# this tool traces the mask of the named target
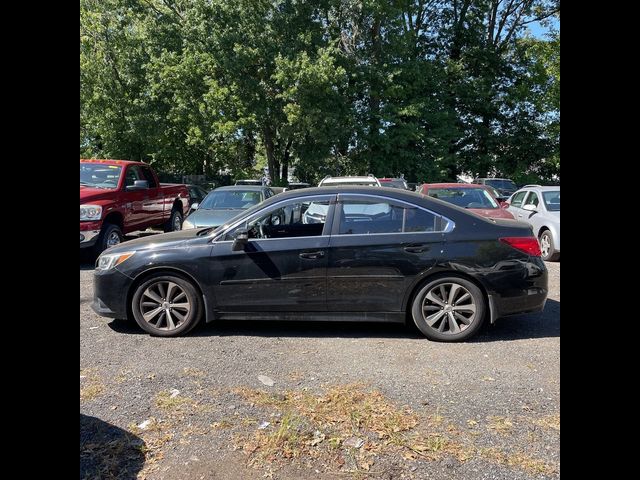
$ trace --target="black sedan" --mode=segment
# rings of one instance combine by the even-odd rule
[[[515,221],[482,218],[453,205],[411,192],[381,187],[323,187],[291,191],[273,197],[245,211],[218,228],[196,229],[137,239],[106,250],[96,261],[94,310],[102,316],[121,318],[133,317],[142,329],[157,336],[175,336],[187,333],[201,321],[288,319],[405,322],[408,318],[431,340],[448,341],[466,340],[476,333],[483,323],[509,314],[542,311],[547,297],[547,271],[540,257],[540,247],[529,226]],[[305,213],[309,208],[327,213],[310,223]]]

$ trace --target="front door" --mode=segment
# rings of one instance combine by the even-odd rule
[[[210,284],[213,288],[215,307],[218,311],[234,312],[313,311],[320,312],[326,310],[326,276],[329,240],[328,232],[332,213],[331,206],[334,195],[317,195],[280,202],[254,214],[239,224],[232,226],[222,238],[214,243],[210,265]],[[233,239],[239,229],[248,229],[250,239],[242,251],[232,251]],[[324,218],[311,220],[306,213],[310,208],[315,211],[322,210],[327,214]]]

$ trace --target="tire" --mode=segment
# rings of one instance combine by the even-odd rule
[[[108,223],[104,224],[94,247],[94,252],[96,256],[100,255],[103,251],[110,247],[117,245],[122,242],[123,236],[121,229],[115,224]]]
[[[415,325],[425,336],[431,340],[446,342],[453,342],[467,340],[477,333],[485,320],[486,303],[483,295],[478,286],[463,278],[455,276],[440,276],[430,280],[420,288],[414,297],[411,307],[411,312]]]
[[[199,322],[202,316],[203,308],[203,302],[195,287],[190,281],[178,276],[167,274],[156,274],[146,280],[137,287],[132,298],[132,311],[137,324],[144,330],[154,336],[169,337],[184,335],[194,328]]]
[[[539,239],[542,255],[542,259],[545,261],[558,261],[560,257],[560,253],[555,250],[554,245],[552,234],[549,230],[544,230],[540,235]]]
[[[178,231],[182,229],[183,217],[182,213],[178,210],[174,208],[171,213],[171,215],[169,219],[164,226],[164,231],[167,232]]]

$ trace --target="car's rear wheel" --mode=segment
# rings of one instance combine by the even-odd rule
[[[182,277],[164,274],[159,274],[151,277],[138,286],[132,298],[132,309],[135,320],[141,328],[152,335],[170,337],[185,334],[197,325],[202,316],[203,306],[201,297],[192,283]]]
[[[414,298],[411,309],[413,320],[419,330],[427,337],[432,340],[447,342],[461,341],[468,339],[478,332],[484,320],[485,314],[485,301],[481,290],[473,283],[463,278],[455,276],[441,276],[430,280],[420,288]]]
[[[540,235],[539,239],[540,243],[541,253],[542,259],[546,261],[555,261],[559,260],[560,253],[555,250],[552,234],[549,230],[544,230]]]

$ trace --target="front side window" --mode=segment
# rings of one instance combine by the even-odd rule
[[[527,193],[527,191],[523,191],[516,193],[513,197],[510,203],[512,206],[517,207],[521,207],[524,197]]]
[[[546,207],[548,211],[560,211],[560,191],[559,190],[555,191],[549,191],[543,192],[543,199]]]
[[[416,207],[402,206],[387,201],[367,200],[345,200],[340,205],[340,220],[338,233],[342,235],[359,234],[416,232],[433,232],[436,228],[436,215]]]
[[[305,200],[294,201],[271,208],[255,217],[240,224],[226,233],[224,240],[233,240],[238,229],[247,229],[250,239],[296,238],[318,236],[322,235],[324,229],[329,208],[329,200],[319,199],[315,200],[307,199]]]

